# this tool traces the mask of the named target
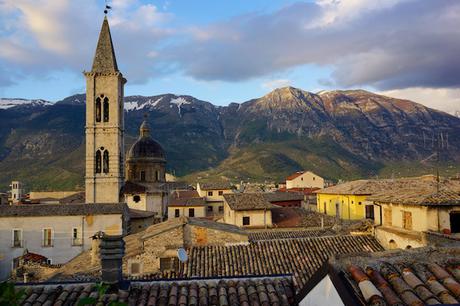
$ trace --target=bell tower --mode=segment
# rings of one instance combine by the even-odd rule
[[[101,29],[91,71],[84,73],[86,80],[86,125],[85,129],[86,137],[86,172],[85,179],[86,203],[120,203],[120,191],[124,183],[124,110],[123,106],[124,88],[126,80],[118,69],[107,17],[105,17]]]

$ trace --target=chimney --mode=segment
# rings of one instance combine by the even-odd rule
[[[120,285],[123,279],[122,272],[122,260],[124,255],[125,249],[125,245],[122,235],[116,235],[112,236],[104,234],[103,233],[99,248],[100,250],[101,265],[102,277],[102,282],[112,285]]]
[[[91,265],[93,266],[100,262],[100,251],[99,249],[101,238],[102,240],[103,232],[100,231],[96,233],[90,238],[92,238],[91,245]]]

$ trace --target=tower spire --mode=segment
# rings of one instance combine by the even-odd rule
[[[118,72],[118,68],[114,50],[108,21],[107,16],[105,16],[103,21],[95,54],[92,67],[92,72],[109,73]]]

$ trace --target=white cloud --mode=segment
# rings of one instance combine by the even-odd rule
[[[460,89],[450,88],[419,88],[415,87],[411,88],[383,91],[379,93],[392,97],[396,98],[405,99],[420,103],[428,107],[441,110],[453,114],[456,112],[460,111]]]
[[[274,80],[271,80],[263,83],[261,86],[263,88],[272,90],[283,87],[290,86],[292,82],[288,79],[278,79]]]
[[[14,70],[18,72],[14,77],[21,75],[34,76],[42,78],[57,71],[68,70],[78,73],[90,67],[103,17],[103,6],[98,2],[90,0],[0,0],[0,63],[7,70]],[[148,61],[149,56],[156,53],[155,48],[158,41],[169,35],[169,30],[162,27],[161,23],[169,18],[169,14],[160,13],[153,4],[143,4],[137,0],[114,0],[112,4],[113,9],[108,15],[116,50],[117,57],[123,71],[131,83],[145,82],[152,76],[153,64]],[[15,80],[2,78],[0,86],[4,85],[8,86]]]

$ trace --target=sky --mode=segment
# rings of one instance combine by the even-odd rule
[[[282,0],[107,0],[113,8],[108,15],[119,68],[128,80],[125,90],[126,95],[156,95],[165,93],[184,94],[219,105],[240,102],[262,96],[275,88],[293,86],[309,91],[361,88],[395,97],[408,99],[448,112],[460,111],[460,0],[316,0],[304,1]],[[39,98],[54,101],[85,91],[83,71],[90,69],[103,17],[104,0],[0,0],[0,97]]]

